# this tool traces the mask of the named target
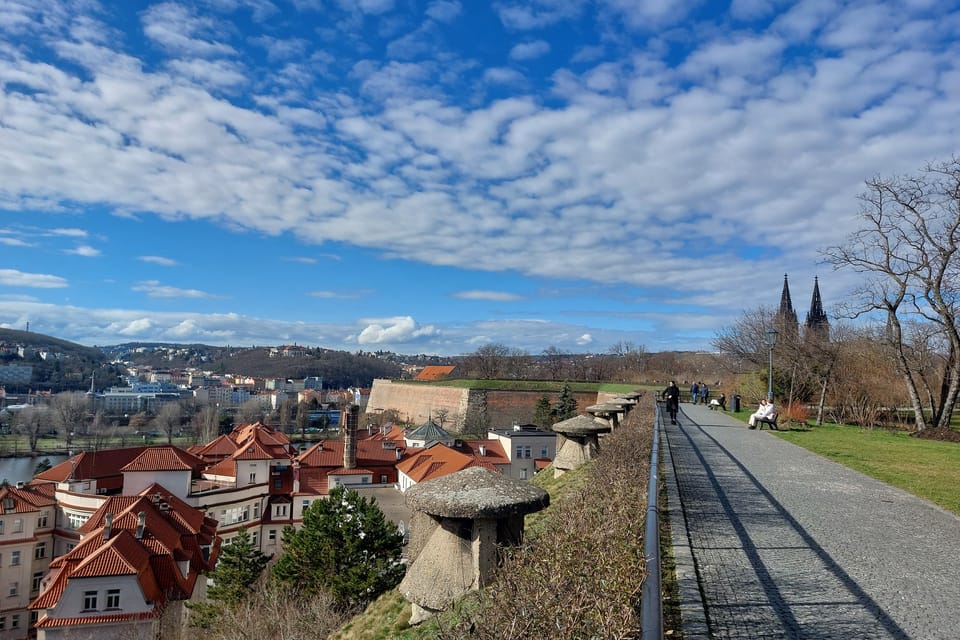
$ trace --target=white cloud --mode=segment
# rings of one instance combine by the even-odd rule
[[[79,237],[87,237],[88,233],[86,230],[74,228],[55,228],[50,231],[51,234],[56,236]]]
[[[101,255],[101,251],[88,245],[81,245],[72,249],[63,251],[64,253],[86,257],[96,257]]]
[[[27,247],[35,246],[21,239],[17,238],[5,237],[0,237],[0,243],[8,246]]]
[[[424,326],[419,326],[413,318],[409,316],[382,319],[368,320],[367,325],[357,336],[357,342],[362,345],[367,344],[404,344],[433,335],[437,332],[432,325]]]
[[[149,297],[156,298],[205,298],[212,297],[211,294],[195,289],[184,289],[160,284],[157,280],[149,280],[140,282],[130,288],[134,291],[146,293]]]
[[[172,259],[160,256],[147,255],[138,257],[139,260],[146,263],[169,267],[175,266],[179,263]]]
[[[523,300],[523,297],[515,294],[504,292],[476,290],[470,290],[455,293],[451,295],[457,298],[469,300],[482,300],[506,302]]]
[[[538,58],[547,54],[550,50],[550,45],[546,41],[540,40],[527,42],[518,44],[513,47],[510,52],[510,58],[516,60],[528,60]]]
[[[40,288],[60,288],[67,287],[68,283],[65,279],[58,276],[24,272],[12,269],[0,269],[0,285],[6,286]]]
[[[185,6],[169,2],[165,2],[151,6],[142,13],[143,32],[150,39],[176,55],[211,56],[232,55],[237,52],[230,46],[213,40],[214,35],[223,30],[223,26],[209,16],[200,16],[192,12]]]
[[[543,28],[578,16],[583,8],[584,0],[526,0],[522,2],[510,1],[493,2],[493,6],[503,24],[509,29],[524,30]]]
[[[426,12],[427,16],[439,22],[451,22],[462,13],[462,4],[457,0],[433,0],[428,6]]]
[[[577,338],[576,343],[581,346],[585,346],[593,344],[593,337],[589,334],[584,334]]]

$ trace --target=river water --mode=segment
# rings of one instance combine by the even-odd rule
[[[29,481],[33,476],[37,464],[46,458],[54,466],[66,460],[68,456],[60,455],[41,455],[35,458],[31,457],[16,457],[0,458],[0,480],[6,480],[10,485],[20,481]]]

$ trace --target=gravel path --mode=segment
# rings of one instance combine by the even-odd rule
[[[702,406],[683,404],[679,425],[662,424],[665,474],[686,638],[759,639],[764,638],[957,640],[960,636],[960,519],[930,503],[827,460],[764,431],[749,431],[743,422]]]

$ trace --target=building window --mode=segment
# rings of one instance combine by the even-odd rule
[[[274,488],[278,490],[282,488],[282,480],[279,478],[275,478],[274,481]]]
[[[252,471],[249,475],[249,483],[251,484],[255,484],[256,482],[256,473]]]
[[[10,582],[8,594],[10,597],[17,596],[19,591],[18,582]]]
[[[20,614],[13,614],[11,617],[11,629],[18,629],[20,625],[19,626],[20,620]]]
[[[48,525],[48,513],[43,511],[38,518],[37,525],[38,528],[46,528]]]
[[[45,558],[46,552],[46,546],[45,542],[39,542],[35,547],[35,556],[34,554],[35,559],[41,559]]]
[[[252,545],[257,546],[258,544],[258,534],[257,532],[253,532],[251,536],[251,541]]]
[[[6,629],[6,616],[0,616],[0,631],[2,631]]]
[[[385,484],[389,482],[388,476],[384,474],[380,474],[380,482],[381,484]]]
[[[306,511],[309,507],[311,503],[311,501],[305,498],[302,502],[302,507],[303,511]]]
[[[272,542],[275,542],[276,538],[276,530],[274,529],[270,529],[268,535],[268,540]]]
[[[11,552],[11,559],[10,566],[19,566],[20,564],[21,552],[18,550]]]
[[[548,447],[542,447],[541,449],[541,453],[540,457],[543,458],[548,458],[549,454]]]
[[[527,478],[527,469],[523,467],[520,471],[520,479],[522,480],[526,480]]]
[[[18,518],[13,521],[13,526],[12,533],[19,533],[23,532],[23,519]]]
[[[255,518],[259,518],[260,514],[260,505],[259,503],[255,503],[253,507],[253,517]]]
[[[106,597],[106,609],[120,609],[120,589],[108,589]]]
[[[83,514],[68,513],[67,515],[69,524],[72,529],[76,529],[82,526],[87,520],[89,517]]]
[[[33,575],[31,589],[32,592],[36,592],[39,591],[42,581],[43,576],[43,572],[35,572]]]
[[[2,519],[0,519],[0,534],[3,534],[4,530],[4,520]]]
[[[532,457],[532,449],[530,446],[526,446],[525,448],[524,446],[524,457],[528,459]]]
[[[84,610],[97,610],[98,601],[98,591],[84,591]]]
[[[517,445],[516,448],[516,456],[518,459],[523,457],[523,446],[521,445]]]

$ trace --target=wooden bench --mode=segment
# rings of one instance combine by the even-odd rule
[[[778,422],[779,414],[775,412],[773,415],[767,418],[756,418],[755,421],[756,425],[761,431],[763,427],[762,425],[766,424],[770,429],[774,430],[778,430]]]

